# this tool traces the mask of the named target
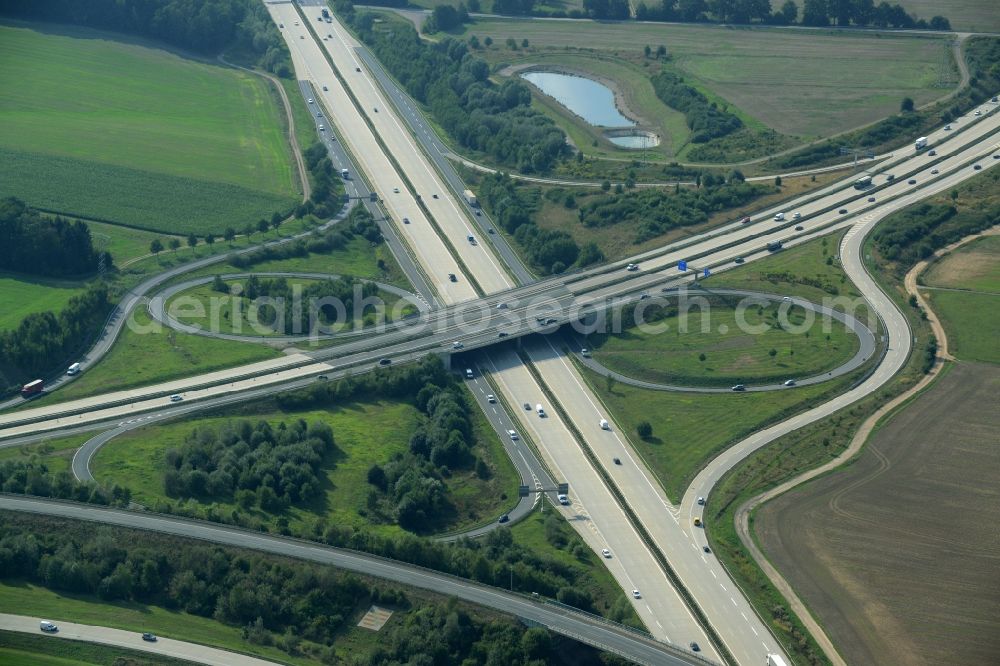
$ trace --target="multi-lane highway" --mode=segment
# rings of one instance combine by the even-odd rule
[[[210,400],[281,385],[350,365],[364,365],[384,355],[402,359],[494,344],[499,330],[515,337],[537,329],[538,303],[554,308],[551,318],[557,323],[572,320],[581,305],[603,306],[691,278],[675,271],[680,258],[717,270],[732,267],[737,256],[750,260],[765,255],[767,243],[797,244],[835,229],[854,226],[841,250],[845,266],[882,317],[890,343],[886,357],[863,386],[841,397],[838,408],[874,390],[894,374],[909,345],[908,333],[893,320],[892,304],[863,273],[859,240],[886,213],[955,184],[974,173],[972,162],[991,168],[999,115],[967,116],[930,136],[939,156],[904,154],[881,166],[873,189],[861,193],[843,181],[784,206],[788,222],[772,222],[773,209],[757,216],[750,224],[734,224],[632,259],[641,269],[626,273],[622,262],[516,289],[512,272],[487,243],[467,240],[472,229],[468,209],[458,202],[416,144],[357,55],[357,43],[339,23],[314,23],[318,39],[302,23],[306,21],[290,3],[267,6],[286,36],[298,75],[309,79],[346,145],[382,198],[396,228],[447,307],[429,317],[442,326],[416,334],[403,328],[331,350],[292,357],[135,391],[0,416],[3,437],[134,415],[166,406],[167,395],[178,391],[184,400]],[[619,451],[630,464],[610,468],[599,454],[599,465],[648,533],[739,663],[755,663],[767,651],[782,651],[722,570],[701,548],[700,531],[692,531],[690,496],[705,495],[720,475],[755,448],[755,443],[741,443],[708,466],[718,474],[695,482],[680,507],[672,506],[624,437],[599,427],[601,407],[567,359],[551,345],[531,343],[524,350],[538,373],[537,379],[510,350],[489,353],[492,378],[513,405],[531,401],[517,396],[557,394],[569,421],[553,414],[544,420],[516,411],[522,427],[530,430],[550,470],[571,484],[574,507],[584,519],[572,521],[594,550],[610,549],[609,567],[627,592],[639,590],[634,606],[657,637],[685,644],[692,640],[711,650],[704,633],[667,581],[655,558],[577,443],[574,429],[591,449]],[[459,321],[457,304],[476,298],[474,282],[485,294],[504,293],[475,303],[484,322],[473,332]],[[788,430],[821,417],[820,408],[782,424]]]

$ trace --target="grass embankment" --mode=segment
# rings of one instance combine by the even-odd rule
[[[323,494],[314,501],[290,507],[281,517],[257,509],[243,510],[233,501],[204,503],[205,510],[210,504],[220,516],[241,511],[277,532],[278,519],[295,533],[306,532],[319,520],[343,526],[368,527],[383,533],[398,534],[404,532],[397,525],[374,523],[365,504],[369,489],[368,472],[374,464],[384,464],[398,454],[408,451],[408,441],[423,417],[411,404],[395,400],[375,400],[362,402],[354,401],[327,410],[283,411],[271,405],[259,405],[236,414],[201,418],[135,430],[114,439],[96,455],[93,465],[94,477],[103,485],[122,484],[132,489],[134,501],[153,507],[177,503],[164,492],[165,451],[178,447],[195,428],[213,429],[238,417],[267,421],[273,425],[300,419],[327,422],[334,431],[335,450],[326,456],[322,464],[325,474]],[[477,410],[474,423],[475,451],[494,472],[487,480],[477,477],[474,470],[455,470],[444,480],[454,512],[440,517],[439,531],[451,531],[491,520],[516,500],[517,476],[498,439]]]
[[[858,348],[857,337],[838,322],[830,321],[828,330],[821,318],[807,326],[807,312],[795,306],[785,316],[780,314],[780,304],[773,302],[767,307],[745,309],[742,314],[725,302],[713,299],[709,312],[698,308],[687,314],[670,316],[649,326],[662,328],[662,332],[645,332],[637,327],[613,336],[591,336],[587,341],[593,348],[594,358],[609,368],[630,377],[652,382],[686,385],[730,385],[736,383],[768,383],[817,375],[837,367],[847,361]],[[783,327],[786,322],[795,332]]]
[[[947,42],[940,37],[823,31],[734,29],[730,26],[665,25],[631,23],[528,21],[484,18],[466,26],[463,36],[492,37],[494,45],[484,53],[489,60],[497,62],[523,57],[523,51],[512,52],[505,45],[507,38],[528,39],[533,53],[597,54],[603,57],[632,58],[634,53],[642,54],[643,46],[666,45],[673,64],[697,86],[737,108],[742,113],[783,134],[802,137],[827,136],[898,112],[900,100],[909,96],[919,104],[942,96],[939,80],[958,81],[946,52]],[[871,61],[880,62],[880,70],[857,85],[843,86],[843,74]]]
[[[36,443],[0,448],[0,463],[10,460],[14,461],[31,459],[37,457],[38,461],[46,465],[50,473],[55,474],[61,471],[70,470],[72,459],[77,449],[93,436],[93,432],[88,434],[75,435],[58,438],[46,439]]]
[[[160,326],[158,331],[143,333],[132,331],[127,323],[112,349],[98,365],[84,373],[76,380],[54,394],[55,399],[62,401],[179,378],[280,356],[280,352],[264,345],[217,340],[203,336],[185,334]],[[153,323],[145,309],[138,309],[132,320],[140,327],[151,327]]]
[[[9,631],[0,631],[0,662],[8,666],[191,666],[196,663],[147,652],[74,640],[61,640],[50,637]]]
[[[195,61],[114,34],[86,29],[21,24],[0,26],[0,56],[6,65],[0,73],[0,88],[6,91],[0,110],[0,195],[17,195],[33,206],[172,233],[219,233],[228,225],[241,226],[277,211],[288,212],[297,202],[296,185],[279,106],[267,83],[252,74]]]
[[[0,311],[0,331],[15,329],[26,316],[33,313],[47,311],[60,312],[71,298],[86,291],[84,283],[21,275],[5,274],[0,276],[0,302],[4,306]]]

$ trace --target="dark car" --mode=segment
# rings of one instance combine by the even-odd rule
[[[981,170],[982,168],[983,167],[979,164],[975,164],[973,168],[975,169],[973,170]]]
[[[795,227],[795,231],[803,231],[804,229],[804,227],[800,225],[799,225]]]
[[[451,282],[457,282],[457,278],[455,274],[449,272],[448,277]]]
[[[498,520],[498,524],[503,524],[509,522],[509,515],[507,514],[502,514]]]
[[[932,150],[927,154],[930,156],[935,156],[937,155],[936,150]]]
[[[734,263],[738,264],[742,264],[745,261],[743,257],[737,257],[734,259]]]
[[[876,200],[877,199],[873,196],[872,196],[868,198],[868,202],[875,202]]]
[[[492,235],[496,233],[494,228],[489,228],[487,229],[488,233]]]
[[[320,375],[316,378],[319,380],[323,380],[324,381],[328,380],[328,376],[326,375]]]
[[[384,358],[379,360],[379,365],[382,366],[386,366],[391,365],[392,361],[392,360],[388,358]]]
[[[356,72],[361,72],[361,71],[360,67],[357,67],[355,68]]]
[[[505,331],[500,331],[498,334],[498,338],[504,338],[508,336],[508,333]]]
[[[838,212],[840,214],[845,214],[849,211],[845,208],[841,208]]]
[[[741,384],[737,384],[737,385],[732,386],[731,390],[737,392],[741,392],[746,390],[745,385]]]
[[[432,197],[432,198],[437,199],[439,198],[437,194],[433,194]]]
[[[530,411],[531,409],[531,405],[528,403],[523,403],[523,408],[526,410]]]
[[[916,179],[909,179],[907,183],[911,185],[916,184]]]
[[[695,642],[691,642],[689,645],[691,650],[694,652],[696,652],[700,651],[700,649],[699,645]]]
[[[703,551],[706,553],[710,553],[711,551],[710,547],[706,545],[704,546],[703,547]]]
[[[621,465],[622,464],[620,458],[616,457],[613,459],[614,464],[619,465]]]
[[[156,642],[157,638],[154,634],[149,632],[142,633],[142,640],[149,642]]]

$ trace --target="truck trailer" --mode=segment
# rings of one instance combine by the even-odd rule
[[[925,135],[925,137],[921,137],[916,140],[915,145],[915,149],[919,151],[926,147],[928,144],[928,139]]]
[[[471,190],[467,189],[463,191],[463,196],[465,200],[470,206],[474,207],[478,207],[478,201],[476,196]]]
[[[767,656],[766,666],[787,666],[787,663],[780,654],[769,653]]]
[[[26,398],[41,394],[44,387],[44,381],[41,379],[36,379],[22,386],[21,395]]]

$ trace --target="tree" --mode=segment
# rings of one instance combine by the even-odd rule
[[[905,113],[909,113],[914,111],[915,107],[914,100],[909,97],[905,97],[902,101],[900,107],[901,112]]]
[[[652,436],[653,430],[651,424],[647,421],[641,421],[636,425],[636,429],[638,436],[644,440],[648,439]]]
[[[644,54],[646,58],[650,58],[652,54],[652,50],[649,44],[644,47]]]
[[[780,175],[776,176],[774,180],[774,185],[779,188],[782,184],[782,179]]]
[[[168,242],[170,249],[175,252],[180,248],[181,244],[180,239],[176,238],[171,238]]]
[[[223,280],[221,275],[216,274],[213,279],[212,286],[212,290],[217,292],[224,293],[229,293],[229,288]]]
[[[780,22],[789,25],[793,24],[796,22],[798,15],[798,7],[794,0],[786,0],[777,16],[780,17]]]
[[[656,52],[657,58],[663,59],[667,55],[667,51],[665,46],[661,44],[657,48]]]
[[[929,22],[929,26],[931,30],[947,31],[951,31],[950,21],[946,18],[936,14]]]
[[[152,254],[156,255],[164,249],[162,242],[158,239],[154,239],[150,244],[149,249]]]
[[[610,190],[611,186],[611,184],[609,180],[606,180],[602,181],[601,186],[602,191],[606,192]]]
[[[198,243],[198,238],[194,233],[190,233],[187,237],[186,241],[188,246],[194,248]]]
[[[205,241],[209,246],[214,245],[216,238],[214,234],[209,233],[205,237]]]
[[[493,43],[493,41],[491,37],[487,36],[486,38],[485,36],[484,42],[483,42],[487,48],[491,47]]]
[[[511,38],[507,38],[506,43],[508,49],[512,50],[516,50],[518,49],[516,41],[514,38],[510,37]]]
[[[265,234],[269,227],[268,221],[262,218],[257,225],[257,229],[261,234]]]
[[[235,239],[236,233],[235,229],[232,227],[227,227],[224,232],[223,237],[226,242],[231,242]]]
[[[521,47],[525,49],[529,48],[529,41],[527,38],[523,38],[521,43]]]
[[[826,0],[804,0],[802,25],[820,27],[829,25],[828,10]]]
[[[480,12],[481,6],[480,0],[468,0],[467,7],[469,12]]]
[[[476,35],[471,35],[468,41],[470,47],[474,49],[479,50],[481,47],[480,41]]]
[[[705,352],[704,354],[703,352],[699,354],[699,360],[703,363],[706,359],[707,358]]]
[[[768,353],[770,357],[774,358],[777,354],[777,350],[773,348],[771,349],[770,349]]]
[[[279,216],[277,217],[272,217],[271,222],[271,228],[275,230],[279,228],[283,221]]]

